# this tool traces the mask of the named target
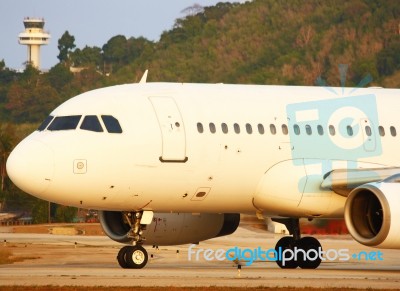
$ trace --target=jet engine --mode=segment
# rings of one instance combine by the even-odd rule
[[[367,246],[382,248],[400,248],[400,185],[399,180],[400,176],[395,175],[383,181],[365,184],[353,190],[348,196],[345,207],[345,221],[348,229],[353,238],[360,243]]]
[[[223,214],[214,214],[210,213],[204,214],[178,213],[155,213],[153,218],[151,224],[147,225],[143,231],[142,236],[144,239],[144,244],[151,245],[176,245],[190,243],[195,243],[216,237],[232,234],[238,227],[240,220],[240,214],[233,214],[229,213]],[[130,234],[131,227],[122,212],[108,211],[99,211],[99,217],[101,225],[105,233],[113,240],[122,243],[131,243],[133,240]]]

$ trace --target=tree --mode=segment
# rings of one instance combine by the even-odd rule
[[[7,121],[7,114],[4,110],[4,104],[6,101],[7,92],[12,81],[17,77],[17,73],[14,71],[6,67],[4,60],[1,60],[0,63],[0,120],[3,121]]]
[[[89,66],[93,66],[97,68],[101,66],[102,62],[102,58],[101,49],[98,47],[91,47],[85,46],[82,50],[78,48],[73,52],[71,54],[71,60],[74,66],[76,67]]]
[[[49,202],[40,199],[36,199],[38,200],[34,203],[32,210],[32,217],[33,223],[37,224],[49,222]]]
[[[77,208],[73,207],[70,207],[61,205],[57,205],[57,208],[55,214],[55,221],[58,222],[69,222],[67,223],[74,222],[77,212]]]
[[[27,93],[23,86],[18,82],[14,82],[10,87],[7,93],[7,104],[6,102],[5,107],[10,113],[12,112],[13,117],[19,117],[19,110],[23,110],[25,106],[25,98],[27,94]]]
[[[73,75],[68,68],[61,64],[58,64],[53,67],[50,70],[47,76],[48,79],[52,87],[59,91],[61,91],[63,87],[70,83],[73,79]]]
[[[377,54],[377,68],[379,73],[384,76],[387,75],[392,75],[395,70],[400,69],[400,57],[399,53],[400,47],[400,38],[397,38],[397,39],[389,43],[389,45]]]
[[[181,11],[181,13],[192,16],[196,14],[200,13],[204,11],[204,7],[196,3],[195,4],[186,8]]]
[[[12,84],[8,92],[7,97],[8,102],[6,103],[5,107],[9,112],[14,121],[18,123],[29,122],[41,122],[47,114],[57,105],[60,103],[60,98],[56,90],[48,84],[40,84],[39,78],[38,81],[34,83],[21,84],[20,82]]]
[[[151,47],[153,43],[145,38],[141,37],[137,38],[131,38],[127,39],[127,47],[128,49],[126,62],[128,63],[132,62],[141,56],[146,49],[151,48]]]
[[[74,44],[75,40],[74,36],[70,35],[68,31],[66,31],[58,41],[58,43],[59,55],[57,56],[61,63],[67,63],[69,60],[69,55],[72,50],[76,47],[75,42]]]
[[[16,72],[9,69],[9,68],[3,67],[5,68],[0,69],[0,89],[2,86],[7,87],[12,81],[12,80],[16,78],[17,74]],[[1,103],[1,99],[0,97],[0,101]],[[1,63],[0,66],[1,68]]]
[[[112,66],[114,65],[119,66],[123,64],[126,59],[128,54],[128,50],[127,41],[126,37],[122,35],[118,35],[116,36],[111,38],[102,48],[105,61]]]
[[[13,125],[9,124],[4,124],[0,126],[0,169],[1,185],[0,189],[1,191],[5,191],[5,181],[7,176],[6,169],[6,162],[9,155],[14,146],[15,134],[14,136],[15,128]]]
[[[40,71],[35,67],[31,64],[28,64],[25,69],[21,76],[21,83],[34,84],[34,83],[38,84],[40,76]]]

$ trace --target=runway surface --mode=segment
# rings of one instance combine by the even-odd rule
[[[351,255],[365,251],[369,254],[378,250],[365,247],[355,242],[348,236],[318,236],[324,249],[346,249],[351,258],[347,261],[332,260],[323,262],[317,270],[304,270],[300,269],[288,270],[280,269],[275,262],[257,260],[249,266],[243,266],[239,273],[237,263],[226,260],[204,260],[203,252],[199,252],[199,260],[196,260],[196,253],[192,253],[190,260],[188,254],[188,245],[173,247],[160,247],[158,251],[150,246],[146,248],[153,257],[143,270],[121,269],[116,261],[116,255],[121,246],[106,237],[98,236],[74,236],[39,234],[24,234],[0,233],[1,249],[11,251],[16,258],[32,258],[10,264],[0,265],[0,286],[11,285],[105,286],[189,286],[276,287],[294,286],[299,287],[316,287],[391,288],[396,289],[400,288],[400,250],[381,250],[381,260],[375,255],[366,256],[362,252],[360,258],[352,258]],[[236,246],[241,249],[256,249],[260,247],[264,250],[274,247],[276,242],[280,237],[260,230],[251,230],[241,227],[231,236],[212,239],[194,247],[192,251],[197,252],[200,248],[213,250],[222,249],[227,250]],[[334,250],[329,255],[333,258]]]

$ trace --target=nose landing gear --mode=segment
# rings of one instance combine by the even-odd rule
[[[137,246],[125,246],[121,248],[117,256],[117,258],[119,265],[123,268],[136,269],[140,269],[144,267],[147,263],[148,259],[148,254],[146,250],[140,245],[135,245]]]
[[[130,230],[127,235],[132,239],[133,246],[126,246],[122,247],[118,253],[117,258],[119,265],[123,268],[136,269],[140,269],[144,267],[147,263],[148,259],[148,253],[142,246],[145,239],[142,235],[144,230],[146,229],[146,225],[151,223],[153,212],[149,211],[144,211],[140,212],[132,212],[124,213],[124,219],[126,223],[130,226]]]

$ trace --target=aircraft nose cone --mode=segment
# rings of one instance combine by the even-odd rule
[[[54,160],[53,153],[50,147],[40,141],[29,139],[25,139],[11,152],[6,165],[8,175],[15,185],[25,192],[36,196],[40,196],[40,194],[44,193],[49,186],[53,177],[54,167]]]

